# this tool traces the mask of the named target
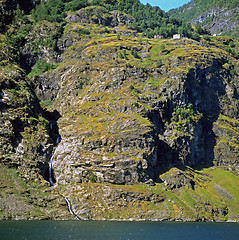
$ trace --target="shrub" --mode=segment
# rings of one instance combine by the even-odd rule
[[[132,55],[136,58],[140,58],[140,55],[139,57],[138,53],[136,49],[133,49],[131,52]]]
[[[43,73],[52,69],[54,69],[58,66],[55,64],[46,62],[46,60],[42,59],[40,59],[33,67],[31,71],[28,75],[29,79],[30,78],[34,76],[37,76]]]
[[[165,46],[163,43],[161,46],[161,50],[164,51],[166,47]]]
[[[77,29],[76,32],[80,35],[90,35],[90,31],[86,29]]]
[[[191,122],[199,120],[201,117],[202,119],[202,114],[200,112],[196,111],[194,111],[193,106],[190,102],[187,107],[186,109],[182,107],[177,107],[174,109],[173,116],[171,120],[172,121],[178,122],[185,121],[191,123]]]
[[[156,65],[157,68],[161,68],[159,67],[163,66],[162,59],[158,59],[160,60],[157,60]]]
[[[119,56],[121,59],[124,59],[124,56],[120,51]]]
[[[71,1],[66,3],[65,6],[65,10],[67,11],[71,10],[69,11],[75,11],[88,6],[89,4],[87,0],[73,0]]]
[[[193,33],[191,37],[193,39],[197,41],[200,41],[200,36],[197,32],[193,32]]]
[[[122,39],[120,38],[120,34],[117,34],[117,40],[118,40]]]
[[[207,41],[210,41],[211,40],[209,35],[204,35],[204,39]]]
[[[229,45],[231,48],[235,47],[235,43],[232,41],[230,41]]]
[[[61,22],[62,20],[65,16],[64,5],[63,1],[59,0],[49,0],[47,1],[42,1],[42,3],[36,6],[36,8],[32,11],[32,15],[35,21],[48,20],[46,21],[55,22]]]

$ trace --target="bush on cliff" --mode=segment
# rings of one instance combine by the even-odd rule
[[[43,73],[52,69],[55,69],[57,66],[58,65],[46,62],[46,60],[42,59],[40,59],[34,66],[32,69],[32,70],[28,75],[29,79],[30,78],[34,76],[37,76]]]

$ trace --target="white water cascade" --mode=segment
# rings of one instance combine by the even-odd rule
[[[55,155],[53,155],[50,160],[49,163],[49,181],[51,186],[54,186],[54,183],[52,177],[52,160],[54,156]]]
[[[60,141],[60,137],[58,136],[56,140],[56,146]]]
[[[52,177],[52,161],[54,157],[54,153],[50,160],[48,164],[49,164],[48,171],[49,169],[49,181],[51,186],[54,186],[54,183]],[[58,134],[55,144],[56,147],[59,143],[60,141],[60,136]],[[52,130],[53,126],[52,122],[50,125],[50,129]]]

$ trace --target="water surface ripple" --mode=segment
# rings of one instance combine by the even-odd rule
[[[100,240],[155,240],[233,240],[239,240],[239,223],[208,223],[162,222],[127,222],[105,221],[0,221],[0,240],[21,240],[19,239],[30,240],[91,240],[95,239]]]

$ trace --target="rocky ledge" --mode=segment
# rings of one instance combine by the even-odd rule
[[[238,220],[238,185],[239,142],[238,128],[239,102],[238,61],[232,53],[225,50],[233,39],[220,37],[207,39],[201,36],[200,41],[183,38],[178,40],[145,38],[128,29],[123,24],[133,19],[116,11],[99,16],[104,9],[92,7],[68,15],[65,23],[61,25],[41,21],[26,37],[26,41],[21,50],[22,67],[27,66],[33,71],[41,57],[46,62],[54,64],[51,70],[41,74],[31,72],[28,76],[9,58],[10,51],[5,44],[4,38],[1,34],[1,52],[0,99],[1,114],[0,119],[0,157],[2,176],[1,180],[0,211],[0,219],[86,219],[183,220],[202,221],[213,220],[217,221]],[[34,51],[36,39],[41,39],[48,31],[58,36],[54,46],[40,45],[38,53]],[[23,207],[18,211],[7,203],[8,199]],[[89,18],[84,19],[85,13],[90,9],[92,13]],[[15,185],[5,180],[9,177]],[[50,187],[49,180],[55,185]]]

